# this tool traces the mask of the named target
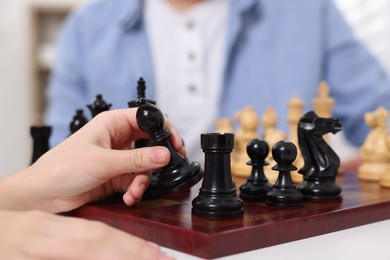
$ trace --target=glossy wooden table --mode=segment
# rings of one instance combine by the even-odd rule
[[[337,181],[343,190],[343,200],[338,202],[327,202],[323,203],[305,202],[303,207],[298,209],[279,209],[270,207],[262,203],[246,203],[244,207],[244,216],[240,218],[220,220],[213,220],[197,217],[191,215],[191,201],[198,193],[200,184],[192,188],[190,192],[182,193],[170,198],[151,200],[146,200],[132,207],[125,206],[120,197],[114,197],[102,202],[86,205],[69,213],[74,216],[102,221],[117,228],[169,248],[204,258],[214,258],[266,247],[346,229],[390,218],[390,189],[382,189],[377,183],[364,183],[357,180],[355,172],[347,172],[339,177]],[[235,181],[239,187],[239,181]]]

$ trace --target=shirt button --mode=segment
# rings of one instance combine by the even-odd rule
[[[191,61],[195,60],[195,54],[193,52],[189,52],[188,55],[188,59]]]
[[[186,27],[189,31],[190,30],[194,28],[194,22],[192,21],[188,21],[186,25]]]
[[[192,93],[196,92],[197,90],[196,86],[192,85],[191,84],[188,88],[188,91]]]

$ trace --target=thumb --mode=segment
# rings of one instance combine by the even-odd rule
[[[160,168],[164,166],[168,163],[170,159],[170,155],[169,150],[165,147],[159,146],[154,147],[146,147],[129,150],[111,150],[106,155],[104,159],[107,163],[103,164],[108,168],[102,172],[110,173],[116,175],[131,172],[143,172],[151,170]],[[115,176],[104,176],[111,178]]]

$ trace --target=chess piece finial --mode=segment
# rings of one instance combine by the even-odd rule
[[[146,83],[142,76],[141,76],[137,82],[137,99],[144,99],[148,102],[152,104],[156,105],[156,101],[149,99],[146,98]],[[133,100],[128,102],[128,107],[130,108],[137,107],[137,100]]]
[[[83,109],[77,109],[76,111],[76,115],[74,115],[73,119],[71,122],[69,127],[70,129],[71,134],[75,133],[77,131],[83,127],[84,125],[88,123],[88,119],[85,117]]]
[[[31,126],[30,129],[30,133],[33,140],[33,153],[31,163],[32,164],[38,160],[41,156],[49,150],[49,136],[50,138],[52,128],[49,126]]]
[[[224,218],[239,217],[243,215],[243,201],[237,197],[236,192],[232,179],[230,168],[230,154],[232,151],[234,144],[234,134],[230,133],[221,134],[217,133],[201,134],[201,145],[205,155],[205,165],[204,178],[198,195],[192,202],[192,214],[196,216],[211,218]]]
[[[107,111],[111,108],[112,104],[109,104],[104,100],[102,95],[97,93],[95,101],[91,104],[87,105],[91,113],[92,117],[94,117],[100,113],[106,111]]]
[[[142,77],[138,80],[137,85],[137,89],[138,99],[142,98],[146,98],[146,93],[145,95],[146,88],[146,84],[143,78]]]
[[[279,172],[277,180],[273,186],[273,189],[267,194],[266,199],[266,204],[271,206],[283,208],[293,208],[302,206],[303,202],[303,198],[302,194],[298,191],[291,177],[290,172],[298,169],[292,164],[296,158],[297,154],[297,150],[295,145],[291,142],[287,141],[280,141],[274,145],[272,149],[272,153],[274,160],[278,163],[272,169]]]
[[[171,155],[170,162],[164,167],[156,171],[158,178],[153,190],[149,190],[149,196],[154,197],[168,195],[188,189],[200,181],[203,176],[203,171],[199,163],[191,161],[176,151],[169,139],[172,134],[170,131],[163,128],[164,124],[164,115],[157,107],[150,103],[146,99],[142,98],[137,100],[138,109],[136,115],[137,123],[141,130],[148,134],[150,138],[148,142],[150,146],[165,146],[169,150]]]
[[[267,193],[272,189],[272,185],[269,182],[264,173],[263,167],[269,163],[265,160],[269,152],[269,146],[264,140],[254,139],[248,143],[247,148],[247,152],[251,160],[246,163],[252,166],[252,170],[251,175],[247,178],[247,182],[240,187],[240,197],[245,201],[264,201]]]
[[[390,160],[389,151],[387,146],[388,128],[389,111],[383,107],[378,107],[375,111],[366,113],[364,118],[367,126],[368,126],[372,129],[368,134],[363,144],[359,150],[359,154],[362,160],[362,164],[358,167],[358,179],[365,181],[373,181],[377,182],[381,177],[384,173],[389,172],[389,166]]]
[[[303,175],[304,181],[297,187],[299,189],[307,200],[337,200],[341,199],[341,189],[336,183],[336,177],[340,164],[340,160],[338,156],[325,140],[323,139],[323,135],[330,133],[334,134],[342,130],[342,125],[340,120],[334,117],[326,118],[318,117],[315,112],[311,111],[301,117],[298,128],[298,137],[299,145],[301,149],[304,161],[304,166],[298,171]]]

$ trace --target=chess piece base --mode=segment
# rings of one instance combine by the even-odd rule
[[[281,208],[297,208],[302,206],[303,204],[303,196],[298,190],[294,188],[295,189],[274,189],[269,192],[266,197],[266,204],[274,207]]]
[[[269,182],[259,183],[249,182],[248,180],[248,182],[241,186],[240,189],[240,198],[245,201],[251,202],[260,201],[264,201],[268,192],[272,190],[272,186]]]
[[[154,172],[152,178],[151,182],[148,188],[144,194],[144,198],[154,198],[162,196],[165,196],[187,190],[193,186],[200,181],[203,177],[203,171],[199,163],[195,162],[186,159],[181,162],[177,164],[173,167],[167,168],[163,168],[159,170]]]
[[[386,188],[390,188],[390,174],[388,173],[383,175],[382,176],[379,182],[380,186]]]
[[[378,182],[383,174],[385,174],[389,169],[388,163],[378,162],[363,162],[358,169],[358,179],[364,181]]]
[[[302,193],[305,200],[321,201],[334,200],[341,200],[341,193],[342,189],[335,183],[335,179],[329,179],[327,180],[321,179],[321,181],[315,179],[311,179],[307,178],[298,186],[298,190]]]
[[[210,218],[225,218],[240,217],[244,214],[243,207],[243,201],[236,196],[235,189],[225,192],[219,192],[217,195],[214,191],[206,190],[201,188],[198,196],[192,202],[192,214],[196,216]]]

